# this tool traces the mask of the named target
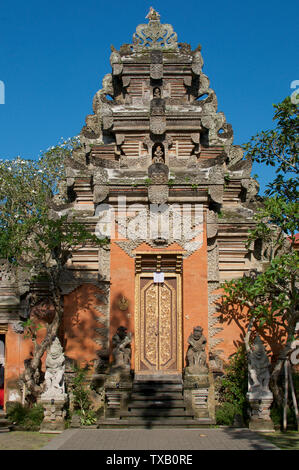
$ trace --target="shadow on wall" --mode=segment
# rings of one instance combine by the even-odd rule
[[[86,284],[79,287],[65,297],[64,304],[64,321],[60,333],[60,337],[64,339],[63,346],[67,357],[77,361],[82,366],[97,360],[101,351],[107,356],[109,345],[109,304],[107,295],[101,288],[90,284]],[[110,334],[114,335],[119,326],[123,326],[129,330],[129,319],[127,315],[127,306],[125,297],[122,292],[118,292],[112,301],[113,317],[113,325],[110,325],[111,330]]]
[[[230,304],[228,305],[223,302],[223,298],[216,302],[217,308],[217,315],[219,319],[219,323],[229,325],[233,323],[237,326],[240,332],[239,340],[234,340],[233,343],[236,349],[238,349],[244,345],[244,341],[247,331],[249,322],[248,313],[248,309],[245,307],[240,307]],[[286,339],[286,332],[276,324],[273,325],[266,325],[261,329],[259,329],[259,334],[262,340],[264,341],[266,348],[271,355],[271,362],[275,363]]]

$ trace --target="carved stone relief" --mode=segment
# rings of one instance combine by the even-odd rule
[[[160,24],[160,15],[151,7],[150,11],[146,18],[150,19],[149,20],[149,24],[142,24],[136,27],[136,31],[133,36],[133,50],[137,52],[145,49],[147,50],[151,49],[158,50],[162,48],[167,49],[178,50],[177,38],[177,34],[173,31],[173,27],[169,24]]]

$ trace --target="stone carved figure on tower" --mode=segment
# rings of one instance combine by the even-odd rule
[[[193,330],[188,339],[189,347],[187,352],[186,361],[187,363],[186,372],[192,375],[195,375],[205,373],[208,371],[206,357],[206,347],[207,341],[203,333],[202,327],[198,326],[193,329]]]
[[[153,163],[164,163],[164,153],[161,146],[159,144],[154,151],[153,159]]]
[[[51,346],[48,352],[46,360],[45,387],[45,392],[41,395],[44,397],[58,397],[62,396],[65,392],[64,380],[65,364],[65,359],[62,347],[58,338],[56,337]]]
[[[161,91],[159,87],[155,87],[153,90],[153,98],[161,98]]]
[[[270,374],[269,369],[269,360],[264,347],[263,343],[258,335],[257,335],[253,344],[250,348],[247,344],[248,370],[248,393],[251,394],[263,396],[264,395],[271,394],[269,387]]]
[[[102,89],[98,90],[93,99],[93,108],[94,114],[88,115],[85,120],[87,124],[82,128],[80,136],[80,141],[82,144],[97,143],[99,144],[103,143],[103,129],[109,129],[112,125],[113,121],[113,117],[109,101],[106,96],[108,95],[112,97],[114,92],[113,88],[112,75],[107,73],[102,80]]]
[[[127,327],[120,326],[115,334],[112,339],[112,343],[114,348],[113,352],[113,356],[114,360],[113,368],[121,369],[125,370],[130,369],[131,355],[131,334],[127,332]]]

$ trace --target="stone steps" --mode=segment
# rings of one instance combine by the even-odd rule
[[[102,429],[107,428],[155,428],[153,427],[162,428],[199,428],[210,427],[213,423],[210,418],[180,419],[174,418],[168,417],[170,418],[149,419],[139,418],[135,417],[134,419],[111,419],[103,420],[99,422],[97,427]]]
[[[150,382],[145,382],[143,383],[134,383],[132,388],[133,392],[148,391],[155,392],[159,392],[159,393],[163,391],[163,393],[167,391],[172,392],[182,392],[184,386],[180,383],[176,383]]]
[[[183,408],[185,409],[186,407],[184,403],[181,399],[176,399],[170,400],[167,396],[167,400],[162,397],[159,399],[156,398],[152,399],[151,397],[147,400],[143,399],[137,400],[132,400],[129,405],[129,409],[136,408],[157,408],[159,409],[164,407],[169,408]]]
[[[6,417],[6,413],[3,411],[5,410],[0,410],[0,433],[3,432],[10,432],[12,427],[9,422],[7,418]]]
[[[187,412],[183,407],[174,409],[170,408],[148,408],[134,409],[129,406],[129,411],[121,413],[121,418],[132,417],[154,417],[161,418],[174,417],[183,418],[187,417],[189,418],[194,416]]]
[[[198,421],[194,421],[194,414],[187,410],[183,395],[183,387],[182,380],[174,377],[164,379],[154,380],[145,379],[134,381],[130,398],[127,410],[120,411],[119,419],[111,419],[101,420],[100,427],[153,427],[151,426],[163,427],[190,426],[199,425]]]
[[[138,428],[161,427],[167,428],[174,427],[187,427],[198,428],[208,426],[214,423],[208,416],[208,410],[203,410],[202,415],[196,415],[194,411],[190,409],[184,399],[182,378],[175,376],[157,380],[150,380],[144,377],[134,380],[126,409],[120,409],[114,414],[110,403],[111,415],[98,421],[98,428],[117,428],[134,427]]]
[[[131,400],[134,402],[147,400],[150,401],[159,401],[164,400],[173,401],[182,399],[182,392],[176,392],[158,393],[152,394],[154,393],[143,393],[141,392],[137,393],[133,392],[131,395]]]

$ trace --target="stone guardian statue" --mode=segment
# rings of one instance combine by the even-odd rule
[[[251,347],[249,341],[250,333],[252,324],[250,325],[245,340],[248,363],[248,389],[247,398],[249,402],[251,410],[250,415],[249,429],[262,432],[270,432],[274,431],[274,426],[270,416],[270,409],[273,399],[273,395],[269,388],[270,372],[270,365],[268,357],[261,338],[257,335]]]
[[[120,326],[115,334],[112,339],[112,343],[114,347],[113,352],[113,356],[114,360],[113,369],[124,370],[130,370],[131,358],[131,334],[127,332],[127,328]]]
[[[193,329],[193,330],[188,339],[189,347],[187,353],[186,359],[187,365],[186,371],[187,373],[196,375],[200,374],[207,373],[208,370],[206,356],[206,347],[207,341],[203,333],[202,327],[198,326]]]
[[[65,359],[62,347],[58,338],[56,337],[51,346],[47,355],[46,362],[45,385],[45,391],[42,396],[45,397],[58,397],[62,396],[65,392],[64,380],[65,364]]]
[[[247,353],[248,361],[248,393],[253,394],[262,395],[260,396],[271,394],[269,387],[270,374],[269,369],[269,360],[264,347],[263,343],[258,335],[257,335],[253,344],[251,348],[249,348]]]
[[[45,385],[45,390],[41,397],[41,403],[44,409],[44,419],[41,425],[40,433],[57,432],[62,432],[65,428],[64,420],[66,412],[64,408],[67,400],[67,396],[65,392],[64,376],[65,368],[65,359],[62,347],[58,338],[56,337],[52,343],[47,355],[46,362]]]

